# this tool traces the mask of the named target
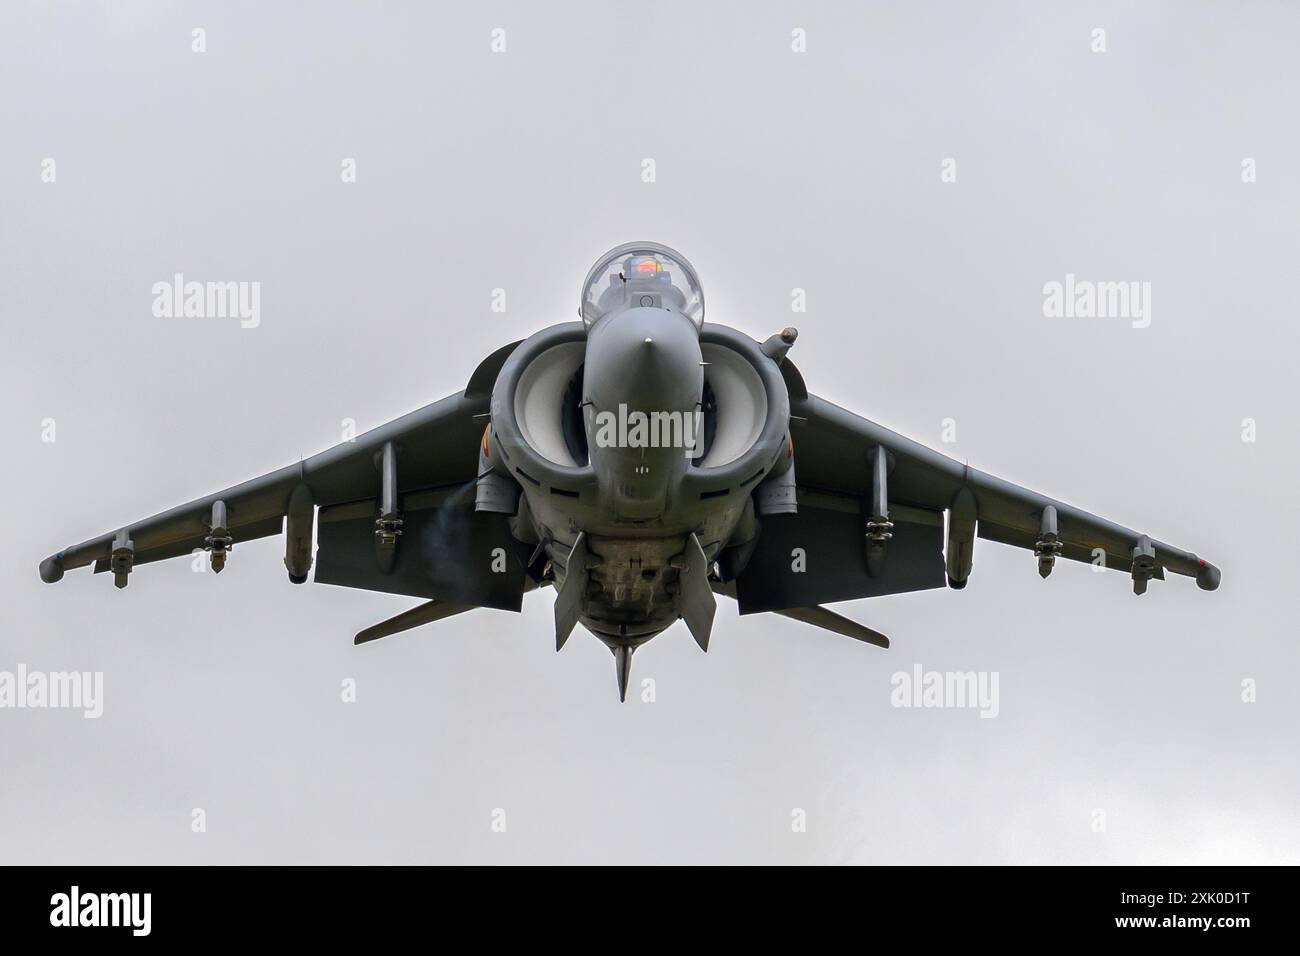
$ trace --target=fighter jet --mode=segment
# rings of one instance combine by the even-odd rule
[[[219,573],[235,544],[284,533],[287,576],[295,585],[306,582],[315,555],[315,582],[420,597],[426,602],[355,635],[361,644],[482,607],[519,611],[526,591],[553,586],[555,643],[560,650],[579,623],[610,648],[615,658],[619,697],[625,700],[633,651],[681,619],[702,650],[708,650],[718,594],[737,602],[740,615],[771,612],[887,649],[888,637],[823,607],[826,603],[968,584],[976,537],[1030,550],[1044,579],[1060,557],[1127,572],[1137,595],[1168,572],[1193,577],[1202,590],[1217,589],[1221,571],[1196,555],[970,467],[815,396],[788,355],[798,333],[789,327],[760,342],[726,325],[705,323],[704,293],[696,272],[683,256],[662,244],[634,241],[602,255],[582,284],[578,321],[557,324],[499,349],[480,363],[463,390],[312,457],[59,551],[39,564],[43,581],[58,582],[66,570],[91,565],[125,588],[136,566],[204,550]]]

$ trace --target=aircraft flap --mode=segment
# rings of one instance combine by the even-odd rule
[[[392,571],[384,575],[376,558],[375,536],[376,500],[361,501],[320,509],[315,578],[316,582],[441,600],[455,604],[518,611],[522,605],[528,548],[513,538],[505,515],[474,512],[474,483],[402,496],[402,530]]]
[[[894,524],[882,570],[876,577],[868,576],[865,547],[865,514],[858,499],[820,494],[800,488],[798,514],[765,516],[754,552],[735,582],[740,614],[808,607],[828,603],[946,586],[942,514],[913,508],[891,507],[890,516]]]

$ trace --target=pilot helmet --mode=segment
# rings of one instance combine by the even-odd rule
[[[605,315],[636,307],[663,308],[679,312],[689,318],[698,330],[702,327],[704,312],[703,290],[697,275],[685,258],[667,246],[651,242],[631,242],[616,247],[601,257],[586,276],[580,303],[580,314],[588,330]]]

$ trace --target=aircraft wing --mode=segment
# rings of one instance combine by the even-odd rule
[[[320,507],[322,520],[346,503],[354,503],[331,527],[345,528],[358,510],[369,534],[378,535],[386,507],[400,523],[388,529],[402,534],[397,502],[405,498],[424,499],[427,509],[443,507],[446,497],[410,493],[474,481],[478,447],[485,427],[492,382],[514,345],[498,350],[481,364],[463,393],[454,394],[309,458],[67,547],[40,563],[41,578],[52,584],[68,570],[94,564],[97,571],[112,571],[120,588],[133,567],[203,549],[224,552],[237,543],[286,532],[288,539],[285,562],[295,583],[302,583],[310,566],[315,509]],[[373,587],[345,568],[329,583]],[[465,495],[453,498],[459,514],[465,510]],[[442,532],[448,527],[446,519],[427,522]],[[401,585],[378,589],[402,591]],[[322,524],[322,558],[326,535]],[[377,577],[393,570],[380,568]],[[472,512],[472,490],[467,503]]]
[[[873,504],[882,493],[885,509],[919,509],[924,512],[948,512],[945,566],[950,586],[962,587],[971,568],[971,544],[975,536],[1035,551],[1041,558],[1057,556],[1130,572],[1136,592],[1143,593],[1148,579],[1163,579],[1165,571],[1193,577],[1202,589],[1214,590],[1220,582],[1219,570],[1193,553],[1156,540],[1140,532],[975,469],[804,391],[796,370],[786,378],[793,381],[791,428],[798,484],[865,499],[863,518],[869,522],[879,509]],[[883,473],[877,473],[877,450],[884,452]],[[1040,573],[1046,576],[1053,562],[1040,563]]]

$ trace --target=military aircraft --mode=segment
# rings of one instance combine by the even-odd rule
[[[883,648],[887,637],[820,606],[827,603],[942,587],[966,587],[976,537],[1031,550],[1045,579],[1059,557],[1128,571],[1137,595],[1167,571],[1193,577],[1204,591],[1218,588],[1221,571],[1193,554],[977,470],[814,396],[788,355],[798,333],[790,327],[761,342],[727,326],[704,322],[704,294],[696,272],[682,255],[655,242],[621,244],[600,258],[583,283],[578,321],[555,325],[499,349],[479,364],[464,390],[310,458],[65,549],[40,562],[40,577],[53,584],[69,569],[92,565],[124,588],[136,566],[204,549],[219,573],[235,543],[283,533],[289,580],[305,583],[316,551],[316,582],[422,597],[425,603],[356,634],[357,645],[478,608],[521,610],[524,592],[553,585],[556,650],[580,622],[614,652],[620,699],[625,699],[633,651],[681,618],[702,650],[708,647],[718,594],[737,601],[741,615],[770,611]]]

